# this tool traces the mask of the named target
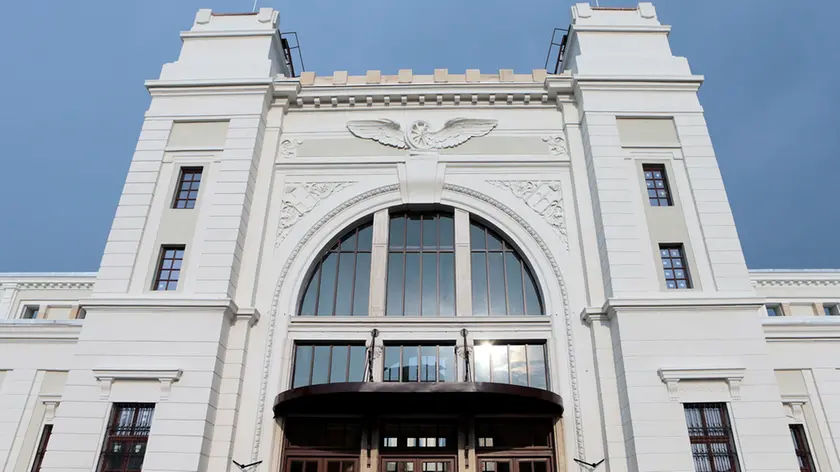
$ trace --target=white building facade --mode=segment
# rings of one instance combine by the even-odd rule
[[[0,275],[0,463],[5,471],[228,471],[259,460],[253,471],[342,472],[789,471],[840,471],[840,311],[840,271],[748,271],[697,94],[703,80],[669,50],[668,31],[649,2],[628,10],[575,5],[561,74],[435,70],[431,75],[368,73],[364,76],[291,74],[280,43],[278,11],[230,15],[201,10],[183,40],[180,57],[146,85],[152,96],[98,273]]]

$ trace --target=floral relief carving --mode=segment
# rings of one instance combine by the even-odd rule
[[[551,135],[542,137],[542,140],[549,145],[549,150],[552,155],[564,156],[568,156],[568,152],[565,139],[562,135]]]
[[[297,150],[302,141],[298,139],[287,139],[282,141],[280,145],[280,153],[282,158],[287,159],[295,158],[297,154]]]
[[[487,181],[492,185],[509,190],[513,195],[524,202],[544,219],[560,236],[567,251],[569,247],[561,185],[559,181],[541,181],[519,180],[517,181]]]
[[[322,200],[343,188],[352,184],[354,182],[314,182],[310,183],[289,183],[285,185],[280,215],[276,245],[277,247],[282,242],[297,222],[306,214],[316,207]]]

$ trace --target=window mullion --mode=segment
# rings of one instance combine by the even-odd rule
[[[389,217],[388,210],[384,209],[379,211],[374,214],[372,235],[371,260],[369,300],[368,316],[384,316],[386,299],[387,281]]]
[[[455,294],[456,316],[469,316],[473,314],[472,309],[471,253],[470,238],[470,226],[469,213],[463,210],[454,209],[455,255]]]

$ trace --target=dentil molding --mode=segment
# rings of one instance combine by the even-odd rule
[[[659,378],[667,385],[669,397],[672,401],[679,401],[680,397],[680,393],[679,382],[693,380],[718,380],[726,382],[729,388],[730,395],[733,400],[740,400],[740,386],[744,376],[745,368],[687,368],[680,369],[670,368],[662,368],[658,370]]]
[[[569,250],[569,244],[565,219],[564,204],[562,196],[561,185],[559,181],[517,180],[506,180],[502,181],[490,180],[490,184],[507,190],[538,214],[557,232],[567,251]]]
[[[278,225],[276,247],[278,247],[298,221],[318,205],[324,199],[336,192],[354,183],[354,182],[341,181],[337,182],[286,183],[284,190],[281,206],[280,220]]]
[[[110,397],[111,389],[113,382],[117,380],[156,380],[160,382],[160,399],[164,400],[168,399],[170,393],[172,383],[180,379],[183,370],[177,369],[160,370],[138,369],[93,369],[94,377],[100,382],[100,395],[101,399],[106,400]]]

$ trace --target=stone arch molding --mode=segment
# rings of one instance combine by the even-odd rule
[[[294,280],[298,285],[314,260],[314,254],[297,262],[305,247],[315,243],[319,244],[315,251],[319,251],[328,240],[358,219],[380,209],[402,204],[399,184],[391,184],[368,190],[342,201],[328,211],[309,227],[289,253],[278,276],[269,312],[267,333],[251,460],[258,460],[261,448],[270,374],[272,370],[277,323],[283,310],[283,315],[293,316],[295,302],[289,307],[280,307],[281,300],[287,280]],[[443,196],[452,195],[453,199],[445,198],[441,200],[463,202],[459,207],[467,211],[478,211],[510,236],[514,236],[507,226],[491,215],[499,210],[529,236],[541,253],[536,254],[528,250],[526,255],[531,258],[531,262],[541,275],[540,284],[545,292],[550,284],[545,275],[553,275],[560,292],[561,313],[554,312],[553,316],[562,316],[564,324],[570,385],[574,414],[576,449],[579,457],[583,457],[585,452],[576,360],[572,330],[572,316],[570,311],[568,294],[560,265],[542,236],[518,213],[500,201],[478,190],[455,184],[444,184],[442,188]],[[295,300],[302,287],[294,287],[288,291],[290,300]],[[300,277],[289,277],[290,271],[297,264]],[[374,206],[369,203],[373,200],[380,200]],[[552,304],[556,303],[552,296]],[[553,315],[547,310],[549,316]]]

